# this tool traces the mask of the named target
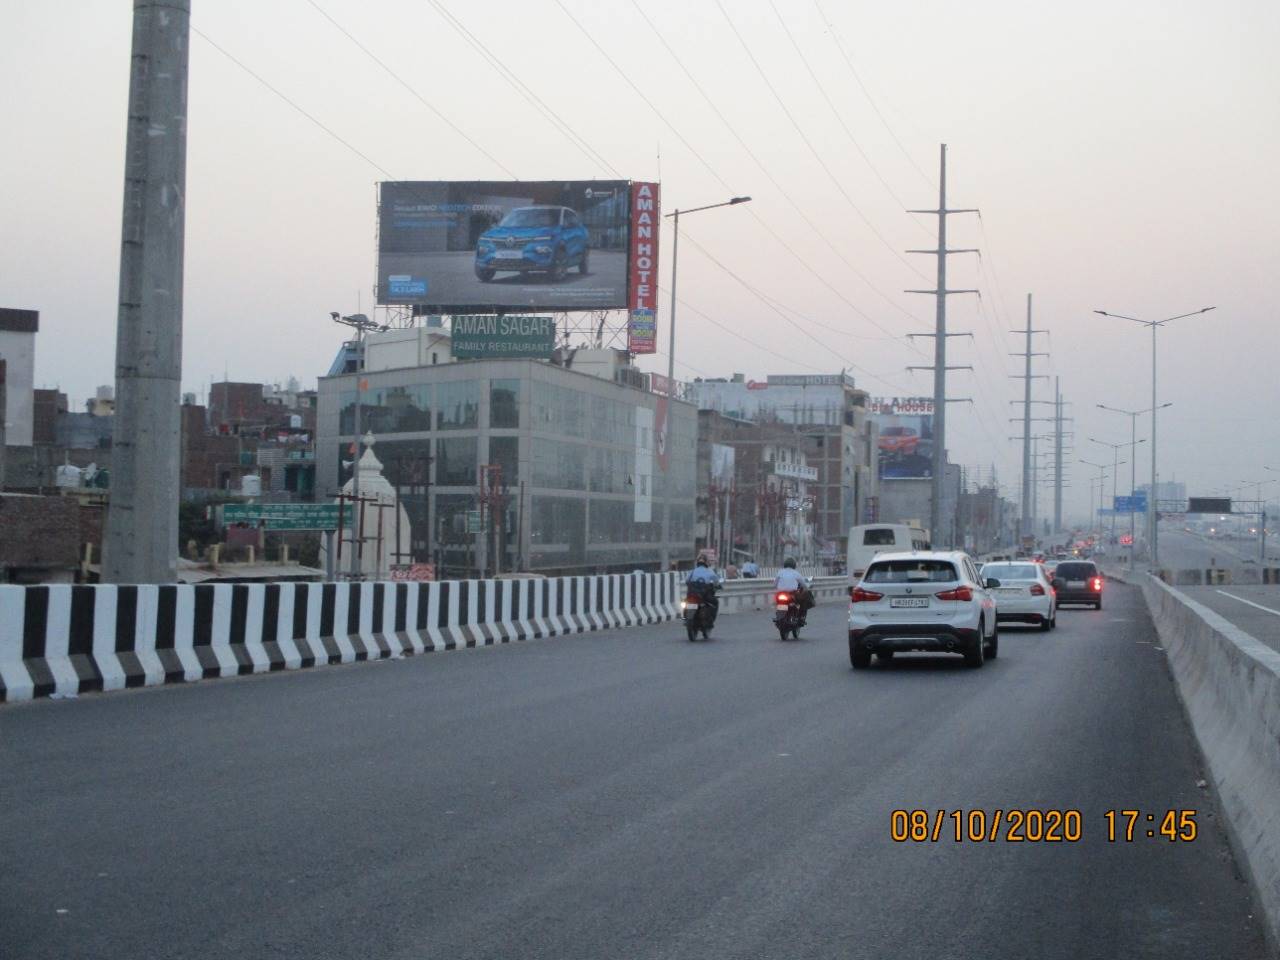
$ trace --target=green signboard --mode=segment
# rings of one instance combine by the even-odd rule
[[[452,317],[451,348],[454,359],[493,359],[516,358],[549,359],[555,344],[555,324],[553,318],[548,316],[505,315],[465,315]]]
[[[334,530],[338,529],[339,513],[339,504],[281,503],[277,504],[227,504],[222,507],[223,525],[244,523],[256,526],[263,522],[266,530]],[[354,523],[354,505],[347,502],[344,506],[343,527],[351,527]]]
[[[482,532],[481,515],[479,510],[469,510],[466,515],[467,519],[467,533],[478,533]]]

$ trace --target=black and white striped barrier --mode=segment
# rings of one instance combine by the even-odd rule
[[[680,573],[420,583],[231,584],[155,586],[0,586],[0,701],[118,689],[383,658],[532,639],[566,633],[654,623],[678,617],[682,586]]]

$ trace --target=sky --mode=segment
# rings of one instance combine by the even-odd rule
[[[1028,292],[1037,329],[1035,398],[1047,401],[1059,380],[1074,431],[1066,471],[1068,512],[1087,513],[1094,462],[1112,462],[1111,443],[1129,440],[1130,418],[1096,408],[1151,406],[1151,338],[1139,324],[1094,315],[1096,308],[1155,320],[1214,305],[1214,312],[1173,322],[1159,332],[1159,453],[1161,479],[1185,479],[1193,495],[1219,492],[1280,475],[1280,381],[1275,265],[1280,258],[1280,69],[1280,5],[1263,0],[1050,3],[796,0],[494,0],[482,8],[454,0],[193,0],[189,91],[183,389],[202,395],[211,379],[312,382],[328,369],[343,336],[328,314],[373,311],[376,182],[388,179],[509,179],[625,178],[662,180],[664,211],[750,194],[753,203],[681,218],[676,360],[678,377],[849,371],[873,396],[931,395],[932,374],[904,369],[932,363],[932,342],[905,336],[933,330],[934,299],[902,291],[933,288],[935,258],[901,251],[935,245],[937,218],[904,211],[936,208],[939,143],[948,143],[948,205],[982,210],[949,218],[949,245],[982,250],[950,257],[948,287],[981,290],[949,298],[948,329],[974,335],[950,340],[948,363],[974,367],[950,373],[948,420],[950,457],[1016,497],[1020,472],[1019,372]],[[125,0],[41,4],[4,0],[0,19],[0,305],[40,310],[36,385],[61,387],[77,405],[113,378],[123,166],[132,7]],[[481,51],[515,73],[574,136],[529,104]],[[669,288],[670,224],[662,238],[662,288]],[[1150,479],[1150,445],[1140,445],[1137,482]],[[639,360],[645,369],[665,372],[666,354]],[[665,352],[668,318],[664,292],[658,348]]]

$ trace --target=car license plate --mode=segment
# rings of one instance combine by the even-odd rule
[[[921,608],[930,606],[928,598],[892,598],[889,605],[894,608]]]
[[[1087,586],[1085,581],[1067,581],[1067,587],[1071,589],[1083,589]]]
[[[494,258],[501,260],[519,260],[523,258],[523,251],[519,250],[502,250],[495,252]]]
[[[1011,588],[998,588],[996,592],[999,594],[1006,595],[1018,594],[1022,592],[1019,588],[1009,587]]]

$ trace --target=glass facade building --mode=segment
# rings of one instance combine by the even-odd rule
[[[555,575],[661,569],[666,524],[668,562],[687,568],[694,559],[695,480],[697,420],[693,404],[671,402],[664,471],[655,434],[660,398],[651,392],[538,360],[484,360],[368,372],[360,406],[361,433],[373,433],[385,476],[399,492],[412,528],[395,532],[403,562],[436,562],[441,577],[517,571]],[[356,376],[346,374],[320,379],[317,424],[317,499],[331,498],[350,475],[356,415]]]

